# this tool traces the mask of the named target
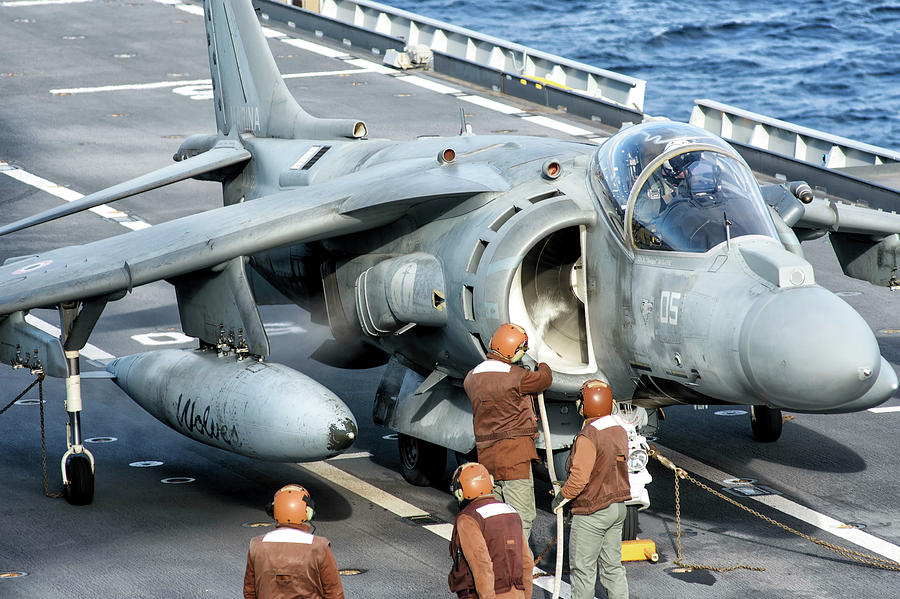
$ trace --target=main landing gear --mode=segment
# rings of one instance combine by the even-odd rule
[[[760,442],[773,442],[778,440],[781,436],[783,423],[782,413],[780,409],[776,408],[771,408],[766,406],[752,405],[750,411],[751,428],[755,439]]]
[[[433,486],[438,484],[443,480],[446,470],[447,455],[446,448],[404,434],[398,433],[398,446],[401,468],[401,474],[406,481],[416,486]]]

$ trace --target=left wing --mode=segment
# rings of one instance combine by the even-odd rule
[[[509,183],[490,167],[480,164],[433,166],[434,161],[410,160],[372,168],[311,187],[295,189],[181,218],[148,228],[78,246],[72,246],[14,260],[0,267],[0,315],[40,307],[54,306],[62,302],[107,296],[147,283],[217,266],[235,257],[249,255],[280,246],[311,241],[373,228],[392,223],[412,206],[425,202],[434,203],[436,210],[478,193],[508,189]]]
[[[179,162],[83,197],[78,200],[59,206],[55,208],[0,227],[0,236],[72,214],[183,180],[212,172],[249,161],[251,157],[250,152],[232,142],[224,141],[207,151]]]

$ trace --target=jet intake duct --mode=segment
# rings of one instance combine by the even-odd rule
[[[414,253],[383,261],[363,272],[357,280],[356,293],[357,311],[362,328],[370,336],[380,336],[390,334],[415,325],[436,327],[445,326],[447,319],[445,285],[442,265],[434,256],[424,253]]]
[[[333,456],[352,445],[357,433],[356,421],[347,406],[331,391],[307,376],[283,365],[250,359],[238,360],[232,356],[219,356],[212,351],[166,349],[117,358],[106,367],[115,377],[115,383],[142,407],[163,423],[184,435],[208,445],[250,457],[281,462],[315,461]]]

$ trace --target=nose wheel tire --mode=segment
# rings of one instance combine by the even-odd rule
[[[622,536],[622,540],[625,541],[635,540],[637,538],[638,528],[638,518],[639,514],[637,505],[627,505],[626,517],[623,525]]]
[[[772,442],[776,441],[781,437],[783,422],[781,410],[776,408],[770,408],[766,406],[750,406],[750,410],[751,426],[755,440],[762,442]]]
[[[398,437],[398,446],[401,468],[401,474],[406,481],[415,486],[433,486],[442,482],[446,469],[447,456],[446,448],[400,433]]]
[[[94,473],[91,467],[90,461],[86,456],[77,454],[71,456],[66,462],[65,466],[68,483],[64,485],[63,493],[66,500],[73,505],[86,505],[91,503],[94,495]]]

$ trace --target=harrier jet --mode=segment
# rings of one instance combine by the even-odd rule
[[[900,217],[853,206],[826,206],[801,182],[761,187],[738,152],[719,137],[687,124],[659,120],[627,127],[598,145],[534,137],[473,134],[399,142],[370,138],[363,121],[315,117],[305,112],[284,85],[249,0],[205,0],[204,5],[217,132],[189,137],[176,152],[174,164],[0,229],[5,234],[189,178],[220,182],[224,201],[220,208],[87,244],[10,259],[0,269],[0,360],[65,379],[70,433],[61,469],[68,501],[83,504],[92,501],[94,460],[82,443],[79,356],[104,308],[141,285],[164,279],[175,287],[183,332],[200,340],[197,350],[158,350],[119,358],[107,365],[118,386],[163,423],[200,442],[248,456],[279,461],[313,461],[337,454],[354,443],[357,421],[338,396],[306,375],[273,362],[257,306],[274,298],[295,303],[329,327],[347,368],[387,364],[373,403],[374,420],[397,431],[405,478],[424,485],[444,474],[446,448],[465,454],[474,448],[471,411],[460,380],[486,353],[485,343],[501,322],[517,322],[529,331],[532,356],[551,365],[555,379],[547,394],[551,448],[564,453],[580,423],[571,404],[585,379],[606,379],[636,424],[652,421],[657,408],[675,404],[751,404],[753,429],[759,440],[774,441],[781,431],[781,410],[839,414],[884,403],[897,389],[897,379],[863,319],[845,302],[819,285],[798,241],[832,228],[839,210],[842,235],[831,236],[847,274],[886,285],[896,264]],[[59,339],[37,329],[24,318],[30,309],[58,307],[62,332]]]

